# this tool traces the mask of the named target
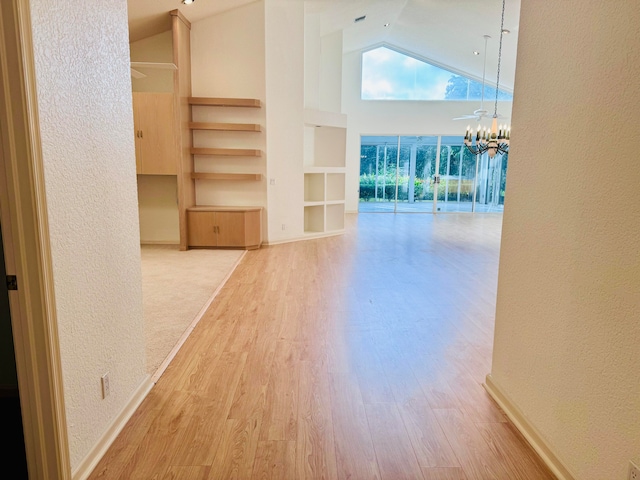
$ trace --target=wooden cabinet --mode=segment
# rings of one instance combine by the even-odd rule
[[[211,206],[196,206],[187,209],[188,247],[221,247],[254,249],[259,248],[262,242],[261,234],[262,230],[261,221],[262,207],[233,207]]]
[[[161,93],[133,92],[133,103],[136,155],[136,169],[138,174],[163,175],[177,175],[177,154],[174,115],[174,99],[172,93]]]

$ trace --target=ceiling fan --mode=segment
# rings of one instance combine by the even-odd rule
[[[177,70],[177,66],[173,63],[144,62],[130,62],[131,70],[131,76],[134,78],[139,79],[147,77],[147,75],[143,73],[136,69],[140,68],[145,69],[160,69]]]
[[[460,117],[453,118],[453,120],[462,120],[475,119],[479,122],[484,118],[494,117],[484,108],[483,102],[484,104],[485,81],[486,75],[487,42],[490,37],[489,35],[484,35],[485,42],[484,55],[484,61],[482,82],[481,101],[480,108],[474,111],[473,114],[468,115],[464,115]],[[498,118],[502,117],[498,114]]]

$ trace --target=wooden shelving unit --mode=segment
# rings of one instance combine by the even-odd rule
[[[250,192],[248,196],[252,196],[255,187],[247,182],[255,182],[261,188],[263,177],[262,173],[246,173],[247,166],[259,167],[261,163],[256,157],[262,157],[262,150],[254,148],[234,148],[250,146],[254,147],[263,145],[261,136],[253,134],[263,131],[260,123],[250,123],[262,118],[259,112],[251,112],[246,110],[261,108],[261,101],[257,99],[239,98],[217,98],[189,97],[188,103],[192,106],[188,125],[195,143],[189,150],[192,156],[208,156],[213,158],[202,158],[194,159],[195,168],[202,164],[202,169],[209,170],[209,166],[214,164],[225,172],[193,172],[189,175],[193,181],[221,181],[215,187],[217,191],[222,191],[226,194],[213,201],[217,205],[198,205],[190,207],[187,212],[188,236],[188,247],[231,248],[259,248],[262,241],[262,207],[236,206],[226,206],[226,202],[235,203],[234,196],[235,192]],[[241,171],[233,171],[236,164],[242,164]],[[196,188],[208,188],[202,183]],[[223,112],[218,107],[225,107]]]
[[[234,107],[257,108],[261,108],[261,103],[259,99],[235,98],[222,98],[200,97],[189,97],[189,104],[192,105],[213,106],[222,107]]]
[[[228,123],[221,123],[199,122],[189,122],[189,128],[193,130],[205,130],[228,131],[236,131],[259,132],[261,131],[261,125],[257,124]]]
[[[190,150],[192,154],[197,155],[227,156],[245,156],[258,157],[262,156],[261,150],[251,149],[222,148],[197,148],[193,147]]]
[[[196,172],[191,173],[191,178],[195,180],[224,180],[247,181],[257,181],[261,180],[262,176],[261,174],[254,174],[232,173],[216,173]]]

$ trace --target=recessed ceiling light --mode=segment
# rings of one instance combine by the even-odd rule
[[[195,0],[182,0],[182,2],[183,4],[188,5],[192,4]]]
[[[506,35],[510,34],[511,33],[510,30],[506,29],[502,29],[502,33]]]
[[[386,27],[390,26],[390,23],[386,23],[382,26]]]
[[[358,17],[354,19],[354,23],[357,23],[365,20],[366,19],[366,15],[365,15]]]
[[[477,56],[478,55],[480,55],[480,52],[478,51],[473,51],[473,54]]]

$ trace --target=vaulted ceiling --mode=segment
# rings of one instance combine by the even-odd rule
[[[345,52],[386,44],[476,78],[482,79],[484,56],[484,35],[491,35],[487,47],[487,82],[495,82],[497,67],[502,0],[298,0],[304,1],[307,14],[320,15],[323,36],[342,29]],[[190,5],[183,5],[180,0],[128,0],[130,40],[135,41],[170,29],[169,11],[177,8],[192,22],[250,3],[256,0],[198,0]],[[512,91],[515,72],[520,0],[506,0],[504,27],[511,32],[503,37],[500,83],[503,88]],[[354,19],[364,15],[366,20],[355,23]],[[481,53],[475,56],[474,51]]]

